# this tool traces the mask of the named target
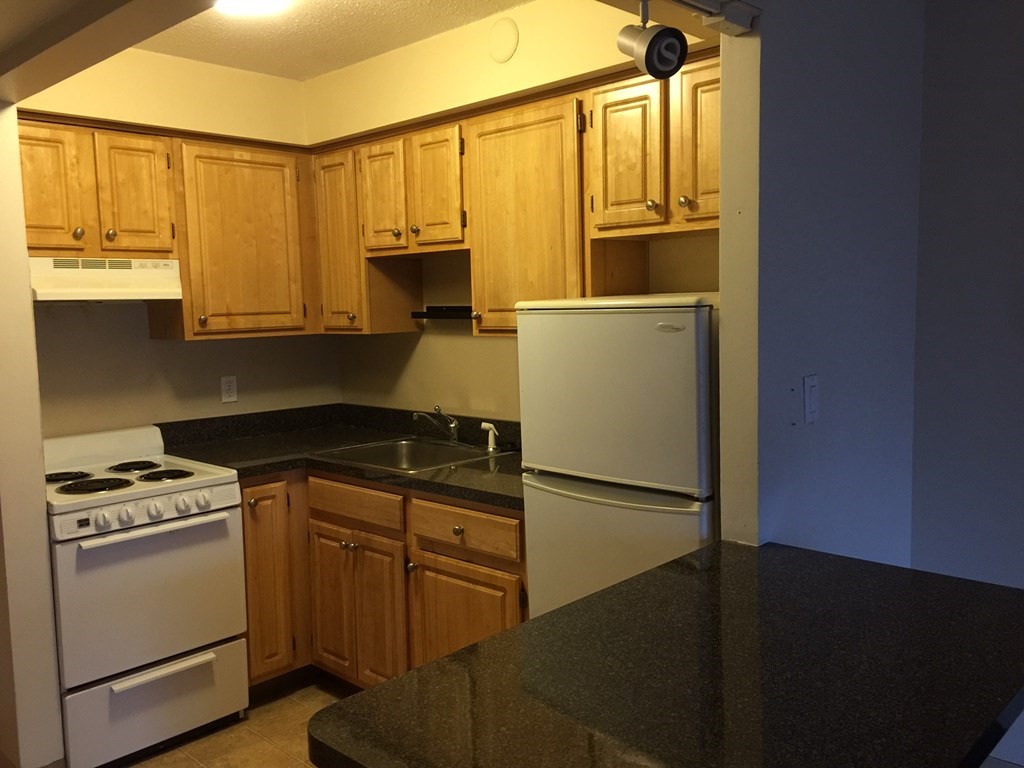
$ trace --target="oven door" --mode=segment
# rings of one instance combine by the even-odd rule
[[[62,689],[66,690],[243,633],[246,629],[243,538],[240,508],[229,509],[52,545]]]

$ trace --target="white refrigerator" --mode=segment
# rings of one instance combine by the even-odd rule
[[[716,536],[713,487],[716,472],[712,444],[712,331],[718,294],[664,294],[647,296],[518,302],[517,306],[527,570],[530,616],[534,617],[692,551]]]

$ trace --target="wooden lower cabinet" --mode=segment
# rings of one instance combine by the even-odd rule
[[[315,662],[329,671],[360,685],[371,686],[392,678],[408,669],[406,641],[405,544],[401,542],[313,519],[310,523],[312,626],[312,657]]]
[[[520,599],[521,579],[518,575],[425,552],[416,552],[410,579],[410,643],[413,667],[423,664],[519,624],[521,619]]]
[[[309,661],[306,626],[308,611],[304,598],[306,562],[302,530],[305,526],[304,503],[304,484],[278,479],[271,481],[245,485],[242,489],[243,532],[245,553],[247,619],[247,637],[250,683],[257,683],[304,665]]]

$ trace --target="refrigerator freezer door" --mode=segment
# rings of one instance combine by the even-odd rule
[[[530,617],[535,617],[692,551],[710,541],[710,503],[695,502],[673,494],[627,488],[564,477],[527,473],[523,477]]]
[[[693,307],[588,309],[534,309],[518,312],[518,336],[523,455],[524,467],[624,484],[685,493],[703,499],[711,495],[709,380],[709,306]]]

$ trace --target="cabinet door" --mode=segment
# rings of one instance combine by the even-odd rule
[[[70,128],[23,124],[19,126],[20,147],[28,248],[80,250],[96,245],[98,237],[92,176],[87,134]]]
[[[359,150],[359,166],[361,217],[364,247],[368,250],[408,246],[405,186],[405,168],[403,139],[398,138],[390,141],[361,146]]]
[[[323,296],[323,319],[325,329],[358,331],[364,327],[364,262],[359,246],[357,223],[356,173],[354,155],[350,149],[315,158],[315,174]]]
[[[663,106],[666,93],[665,81],[645,81],[605,87],[594,91],[592,112],[594,133],[589,145],[588,157],[592,176],[592,205],[594,225],[600,229],[647,224],[657,224],[667,222],[666,181],[667,146]]]
[[[410,231],[417,245],[461,241],[463,237],[462,218],[463,203],[462,194],[462,169],[460,149],[460,126],[455,125],[433,131],[417,133],[410,137],[410,170],[409,187],[411,208]]]
[[[677,175],[675,195],[684,222],[698,226],[716,226],[720,210],[720,167],[721,79],[719,58],[697,62],[684,68],[679,75],[679,120],[676,156],[673,160]]]
[[[405,585],[405,543],[354,530],[350,539],[355,545],[354,582],[357,677],[359,683],[366,686],[374,685],[397,676],[408,670],[407,633]]]
[[[183,143],[185,189],[193,331],[198,334],[234,331],[304,328],[304,314],[295,156],[290,155]]]
[[[290,550],[291,532],[286,481],[244,488],[243,493],[243,525],[245,554],[248,627],[249,675],[251,683],[291,668],[294,659],[294,640]]]
[[[312,644],[312,659],[325,669],[352,680],[357,679],[354,619],[353,558],[348,546],[352,541],[352,531],[318,521],[310,521],[311,614],[313,631]]]
[[[577,127],[578,100],[567,98],[510,110],[466,124],[466,165],[473,300],[474,308],[480,315],[475,329],[480,332],[515,330],[515,302],[522,300],[579,297],[581,280],[579,133]]]
[[[94,135],[96,171],[102,249],[112,251],[136,250],[169,252],[173,250],[172,223],[173,188],[170,139],[99,132]]]
[[[410,636],[413,666],[421,665],[516,625],[520,622],[521,614],[519,601],[521,578],[516,575],[424,552],[418,550],[414,556],[417,566],[410,577]]]

